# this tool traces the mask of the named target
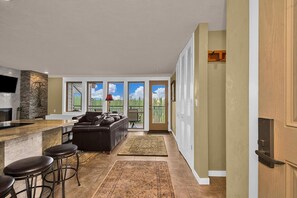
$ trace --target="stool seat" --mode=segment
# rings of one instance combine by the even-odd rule
[[[15,181],[16,180],[12,177],[8,176],[0,176],[0,195],[1,197],[7,195],[8,193],[9,192],[10,192],[13,187],[13,185]]]
[[[48,156],[55,157],[64,156],[76,153],[76,152],[78,148],[76,145],[70,144],[63,144],[61,145],[57,145],[49,148],[44,151],[44,154]]]
[[[40,172],[44,171],[44,170],[49,168],[52,164],[53,162],[53,158],[46,156],[37,156],[35,157],[31,157],[19,160],[12,163],[5,167],[3,171],[5,173],[3,174],[9,175],[16,178],[26,177],[26,176],[34,174]]]
[[[63,156],[68,155],[70,155],[76,153],[77,149],[77,146],[73,144],[63,144],[59,145],[53,146],[47,149],[45,149],[44,154],[48,156],[55,157]]]

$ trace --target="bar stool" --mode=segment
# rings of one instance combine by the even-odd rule
[[[16,180],[12,177],[8,176],[0,176],[0,196],[1,198],[5,198],[6,196],[10,194],[11,196],[11,198],[16,198],[16,195],[14,190],[13,185],[15,181]]]
[[[3,171],[5,175],[7,175],[11,176],[15,178],[15,180],[25,180],[26,186],[26,188],[16,193],[17,195],[26,191],[27,195],[27,198],[35,198],[36,193],[36,189],[41,188],[40,197],[43,195],[44,191],[45,188],[50,190],[50,192],[47,197],[48,198],[51,194],[54,198],[54,184],[51,186],[45,185],[44,180],[44,176],[46,172],[47,171],[51,168],[54,160],[50,157],[46,156],[34,156],[36,157],[31,157],[19,160],[12,163],[5,167]],[[40,176],[41,174],[42,180],[42,185],[37,185],[37,177]],[[54,175],[53,173],[53,180],[55,180]]]
[[[49,148],[44,151],[44,154],[53,158],[56,162],[56,168],[51,171],[56,172],[57,172],[57,177],[56,181],[52,181],[45,179],[48,182],[55,182],[59,185],[61,182],[62,184],[62,197],[64,198],[65,196],[65,181],[75,176],[76,176],[77,182],[79,187],[81,185],[80,184],[78,176],[79,160],[79,156],[77,152],[77,146],[73,144],[64,144],[60,145],[57,145]],[[76,155],[76,167],[74,167],[70,166],[68,162],[68,158],[73,156]],[[67,176],[67,170],[71,170],[74,172],[73,173]],[[51,172],[47,173],[50,174],[50,173]]]

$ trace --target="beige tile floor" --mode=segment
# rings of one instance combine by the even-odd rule
[[[126,140],[121,143],[113,150],[111,154],[100,153],[86,163],[82,164],[79,169],[79,175],[81,186],[78,186],[74,177],[66,182],[66,198],[85,198],[92,197],[98,187],[104,179],[108,172],[116,160],[150,160],[167,161],[175,194],[176,198],[189,198],[212,197],[226,197],[226,182],[225,178],[214,177],[210,178],[211,184],[206,186],[199,185],[195,179],[185,160],[179,152],[174,138],[171,134],[167,135],[163,134],[168,152],[168,157],[148,157],[126,156],[117,156],[120,147],[124,144]],[[55,197],[57,198],[62,197],[60,185],[56,187]],[[129,135],[146,135],[142,132],[130,132]]]

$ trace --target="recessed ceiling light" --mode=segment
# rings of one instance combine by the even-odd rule
[[[46,71],[43,73],[47,74],[50,73]]]
[[[10,0],[1,0],[4,2],[8,2],[12,0]]]

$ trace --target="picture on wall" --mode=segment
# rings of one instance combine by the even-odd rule
[[[171,101],[173,101],[174,103],[175,99],[175,94],[176,96],[175,89],[175,80],[171,82]]]

